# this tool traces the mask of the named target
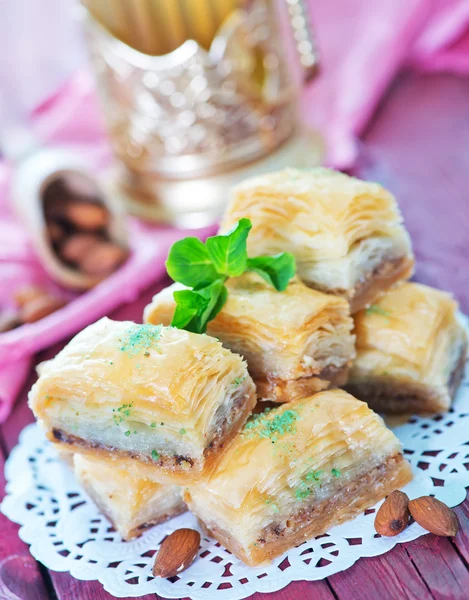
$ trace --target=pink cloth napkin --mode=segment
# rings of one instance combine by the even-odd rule
[[[427,71],[446,69],[462,74],[469,73],[469,4],[464,0],[330,0],[326,2],[310,1],[310,7],[321,56],[321,76],[303,95],[304,121],[320,130],[326,142],[328,164],[342,168],[351,167],[357,155],[357,136],[366,124],[383,93],[399,68],[406,64]],[[165,258],[169,247],[174,241],[191,232],[145,226],[129,218],[133,255],[122,268],[94,289],[73,299],[67,306],[41,321],[0,335],[0,423],[7,418],[13,402],[29,371],[32,354],[73,333],[107,313],[120,304],[137,298],[140,292],[163,275]],[[30,125],[41,139],[50,143],[72,144],[95,156],[97,165],[110,157],[96,103],[91,76],[84,70],[77,73],[66,85],[34,111]],[[9,169],[4,163],[0,169],[0,304],[9,305],[11,292],[20,284],[49,282],[35,256],[24,231],[14,218],[8,205],[8,187]]]
[[[206,236],[210,230],[183,230],[167,227],[149,226],[129,217],[128,224],[132,252],[128,261],[115,273],[91,290],[80,295],[65,292],[69,301],[65,307],[35,323],[26,325],[0,335],[0,424],[10,415],[12,405],[28,374],[34,354],[60,340],[71,336],[92,322],[107,314],[121,304],[136,300],[141,292],[165,274],[164,264],[170,246],[178,239],[187,235]],[[96,164],[103,165],[108,161],[110,154],[105,139],[96,104],[92,79],[88,73],[80,72],[50,99],[36,110],[32,116],[31,126],[39,138],[51,144],[70,144],[92,156]],[[24,285],[33,284],[54,289],[54,285],[36,257],[25,230],[16,219],[8,202],[8,187],[11,170],[6,163],[0,165],[0,305],[3,309],[14,308],[14,291]]]
[[[319,49],[322,75],[305,92],[302,105],[305,121],[319,130],[325,137],[327,152],[327,163],[338,168],[350,168],[357,155],[357,137],[365,127],[385,90],[401,67],[408,65],[427,71],[448,70],[462,74],[469,72],[469,3],[465,0],[344,0],[330,0],[323,2],[309,1],[310,11]]]

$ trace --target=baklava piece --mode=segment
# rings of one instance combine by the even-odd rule
[[[268,562],[306,540],[324,533],[332,527],[352,518],[373,505],[392,491],[408,483],[412,477],[409,463],[403,457],[399,440],[384,424],[381,418],[365,404],[342,390],[323,391],[315,395],[253,416],[224,455],[216,470],[205,479],[185,491],[184,498],[189,508],[198,518],[207,532],[250,567]]]
[[[355,327],[357,339],[357,357],[351,371],[347,389],[356,396],[365,401],[376,411],[388,414],[430,413],[448,410],[463,375],[467,351],[467,340],[464,329],[457,319],[457,304],[448,293],[415,283],[407,283],[388,292],[367,309],[355,315]]]
[[[278,292],[270,286],[257,274],[251,273],[227,281],[228,298],[222,310],[213,321],[208,323],[208,333],[220,339],[224,346],[241,355],[247,360],[249,371],[256,385],[258,398],[279,402],[287,402],[328,388],[341,386],[346,382],[349,367],[355,355],[353,321],[349,314],[349,304],[341,298],[316,291],[307,287],[298,280],[293,280],[284,292]],[[155,324],[170,324],[175,308],[173,292],[184,287],[179,284],[175,284],[157,294],[146,308],[144,315],[145,321]]]
[[[52,360],[41,366],[39,379],[30,392],[30,405],[50,440],[75,452],[105,457],[109,456],[136,459],[157,469],[159,482],[187,484],[197,479],[216,462],[222,449],[243,425],[251,412],[256,400],[255,388],[242,358],[224,348],[219,341],[206,335],[198,335],[174,328],[114,321],[104,318],[82,331]]]
[[[249,179],[239,185],[227,210],[220,231],[226,231],[242,217],[247,217],[253,222],[248,241],[248,251],[251,256],[289,251],[295,255],[297,263],[297,273],[306,284],[321,291],[342,296],[350,302],[352,314],[368,305],[381,293],[398,281],[411,277],[414,264],[409,237],[403,226],[403,221],[394,197],[380,185],[363,181],[329,169],[316,168],[304,170],[289,169]]]
[[[135,471],[130,471],[117,461],[111,461],[86,457],[75,453],[74,458],[74,470],[76,478],[99,509],[111,522],[113,526],[126,541],[140,536],[147,529],[154,525],[161,523],[186,511],[187,508],[181,497],[181,488],[177,485],[157,483],[146,478],[144,474],[136,474]]]

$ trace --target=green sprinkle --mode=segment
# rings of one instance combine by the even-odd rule
[[[318,482],[324,472],[322,471],[313,471],[306,474],[305,479],[307,481],[313,481]]]
[[[387,318],[391,316],[391,315],[390,311],[384,309],[378,305],[374,304],[369,306],[366,310],[366,314],[369,315],[376,314]]]
[[[333,468],[331,471],[332,475],[335,477],[340,477],[341,475],[341,471],[339,469]]]
[[[152,450],[151,455],[152,459],[156,461],[159,459],[159,454],[156,450]]]
[[[112,412],[116,414],[113,415],[113,420],[116,425],[118,425],[124,421],[124,419],[130,416],[131,410],[133,403],[134,402],[132,402],[128,404],[124,404],[120,406],[116,409],[112,409]]]
[[[311,492],[311,489],[306,487],[299,487],[295,492],[295,498],[302,501],[303,500],[310,496]]]
[[[145,324],[141,325],[132,325],[128,330],[126,334],[126,338],[122,343],[120,350],[127,353],[131,358],[136,356],[143,351],[148,351],[161,337],[162,331],[162,327],[149,324]]]
[[[127,437],[131,435],[131,431],[129,430],[128,429],[125,433],[125,437],[126,435]]]
[[[138,433],[137,432],[135,429],[133,432],[134,435]]]
[[[274,513],[278,513],[279,511],[278,507],[277,506],[273,501],[274,500],[269,499],[265,501],[266,506],[267,505],[271,505],[274,512]]]
[[[185,429],[183,428],[179,430],[179,432],[182,436],[183,435],[187,433]]]
[[[114,364],[113,361],[109,361],[109,364],[112,365]]]
[[[246,377],[246,376],[242,377],[239,377],[235,378],[232,384],[234,387],[238,387],[242,383],[245,381]]]
[[[244,430],[248,432],[248,435],[252,436],[256,435],[260,438],[269,438],[275,443],[278,439],[286,434],[296,434],[296,428],[295,422],[299,419],[299,414],[294,410],[289,409],[277,415],[275,410],[271,413],[268,409],[263,413],[253,416],[245,425]]]
[[[151,428],[155,428],[156,426],[156,422],[152,422],[150,426]]]

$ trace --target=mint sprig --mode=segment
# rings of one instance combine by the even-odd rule
[[[285,252],[272,256],[262,256],[249,258],[247,254],[247,238],[252,225],[250,219],[242,218],[230,232],[207,238],[205,245],[198,238],[189,237],[176,242],[170,250],[166,264],[167,272],[174,281],[181,283],[192,289],[175,291],[173,295],[176,303],[176,307],[171,324],[175,327],[197,333],[205,333],[209,321],[213,320],[222,309],[229,294],[224,282],[229,278],[239,276],[247,271],[256,272],[278,291],[284,291],[295,272],[295,260],[293,255]]]

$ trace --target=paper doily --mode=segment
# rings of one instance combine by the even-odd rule
[[[154,579],[151,574],[153,555],[166,535],[181,527],[198,528],[195,518],[188,513],[153,528],[136,541],[124,542],[77,484],[70,470],[59,460],[53,448],[34,423],[25,428],[6,465],[7,493],[0,510],[9,518],[22,525],[19,532],[20,538],[30,545],[32,555],[49,569],[69,572],[78,579],[100,581],[108,592],[116,597],[134,597],[155,593],[167,598],[189,597],[195,600],[238,600],[259,592],[274,592],[297,580],[319,580],[350,567],[361,557],[384,554],[398,543],[413,540],[427,532],[415,522],[397,537],[383,538],[376,534],[373,524],[376,507],[368,510],[354,520],[331,529],[328,533],[291,550],[267,567],[249,568],[218,544],[202,535],[199,556],[188,570],[171,579]],[[452,409],[449,413],[426,418],[413,417],[405,424],[393,428],[403,444],[405,456],[411,461],[415,477],[405,490],[411,498],[426,494],[433,495],[452,507],[464,501],[469,480],[469,368],[466,362],[465,375]],[[469,318],[461,317],[465,327],[469,331]]]

